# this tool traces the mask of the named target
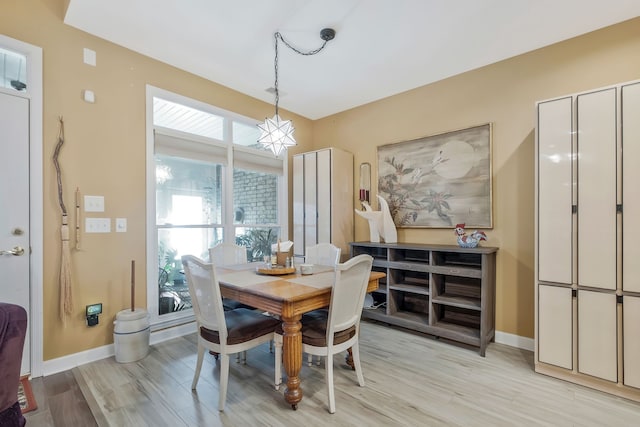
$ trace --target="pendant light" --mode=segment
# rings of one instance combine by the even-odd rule
[[[278,40],[282,41],[285,45],[295,52],[301,55],[308,56],[317,54],[325,47],[326,43],[335,37],[335,30],[326,28],[320,31],[320,37],[325,42],[318,48],[309,52],[303,52],[295,48],[288,43],[279,32],[274,33],[275,43],[275,57],[274,61],[275,81],[274,87],[275,97],[275,115],[271,118],[266,118],[264,123],[258,124],[259,129],[263,132],[257,141],[272,151],[274,155],[278,156],[289,147],[297,145],[293,135],[294,128],[291,120],[282,120],[280,116],[278,107],[279,101],[278,78]]]

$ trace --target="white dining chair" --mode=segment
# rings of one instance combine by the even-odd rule
[[[302,316],[302,351],[310,354],[327,358],[325,365],[326,373],[326,383],[330,413],[335,413],[335,400],[333,380],[333,355],[352,349],[353,361],[359,385],[365,386],[360,360],[359,343],[360,321],[367,287],[369,280],[373,259],[370,255],[363,254],[355,257],[342,264],[336,265],[329,309],[325,316]],[[282,325],[277,325],[274,336],[276,360],[275,365],[275,388],[279,389],[282,379],[282,354],[283,336]]]
[[[212,263],[217,266],[224,266],[242,264],[247,263],[247,248],[233,243],[223,243],[216,244],[216,246],[209,248],[209,257]]]
[[[209,248],[209,258],[212,264],[217,267],[221,267],[233,265],[245,264],[248,262],[247,257],[247,248],[243,246],[232,243],[221,242],[213,247]],[[233,299],[223,298],[223,307],[227,310],[233,310],[239,308],[243,308],[254,309]],[[238,353],[236,360],[239,364],[242,360],[246,364],[246,352]],[[270,352],[272,347],[270,343]]]
[[[320,243],[312,246],[306,247],[305,263],[312,264],[335,267],[340,261],[341,249],[330,243]],[[313,315],[322,315],[321,311],[326,311],[326,309],[320,309],[308,314]],[[313,355],[309,354],[308,357],[308,366],[312,366],[313,362]],[[320,366],[320,358],[317,358],[317,365]]]
[[[280,324],[279,320],[252,310],[241,308],[229,311],[223,309],[220,289],[214,266],[192,255],[186,255],[182,257],[183,267],[186,275],[196,320],[198,337],[198,352],[197,363],[192,384],[192,390],[196,389],[202,366],[205,349],[217,353],[221,364],[220,369],[219,398],[218,407],[219,411],[223,411],[225,406],[229,373],[229,355],[246,351],[273,339],[275,328]]]
[[[334,266],[340,262],[341,249],[330,243],[320,243],[313,246],[306,247],[305,263],[329,266]]]
[[[219,243],[216,246],[209,248],[209,258],[212,264],[217,267],[221,267],[233,265],[245,264],[248,262],[247,259],[246,247],[231,243]],[[229,310],[239,308],[251,308],[234,300],[223,298],[223,306]]]

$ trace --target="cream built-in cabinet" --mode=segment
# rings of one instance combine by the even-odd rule
[[[354,233],[353,157],[351,153],[335,148],[329,148],[293,156],[293,229],[294,255],[299,262],[303,260],[305,248],[320,243],[331,243],[340,248],[343,260],[347,258],[349,253],[349,244],[353,239]]]
[[[535,335],[535,370],[539,372],[635,400],[640,401],[640,210],[640,167],[640,82],[632,82],[537,102],[536,157],[536,246],[535,291],[536,316]]]

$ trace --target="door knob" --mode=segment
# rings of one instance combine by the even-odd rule
[[[24,254],[24,249],[18,246],[17,246],[10,250],[0,250],[0,255],[9,255],[20,256]]]

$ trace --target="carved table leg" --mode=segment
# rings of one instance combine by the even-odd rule
[[[302,399],[303,393],[300,387],[300,381],[299,374],[302,364],[302,336],[301,331],[300,315],[295,315],[291,317],[282,316],[283,322],[283,361],[284,369],[287,375],[287,387],[284,394],[286,402],[292,405],[293,410],[297,409],[297,405]]]

